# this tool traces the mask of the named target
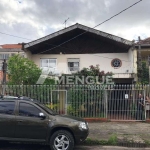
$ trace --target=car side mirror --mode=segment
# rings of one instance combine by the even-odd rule
[[[39,117],[43,119],[45,119],[47,117],[43,114],[45,113],[40,112],[42,113],[39,113]]]

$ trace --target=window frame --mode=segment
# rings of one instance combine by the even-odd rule
[[[80,58],[67,58],[67,67],[70,72],[74,72],[79,71],[80,67]],[[69,67],[69,63],[78,63],[78,70],[75,70],[71,71],[70,68],[72,67]],[[72,62],[68,60],[70,59],[77,59],[79,61],[76,62]],[[73,66],[72,68],[74,68]]]
[[[50,68],[50,62],[49,64],[50,60],[56,60],[56,67],[52,67],[56,69],[57,67],[57,58],[40,58],[40,67],[43,68],[44,68],[42,65],[42,60],[45,60],[43,59],[48,60],[48,68]]]
[[[4,60],[4,59],[8,60],[11,55],[8,53],[0,53],[0,60]],[[8,55],[8,57],[5,56]],[[2,59],[1,57],[2,55]]]

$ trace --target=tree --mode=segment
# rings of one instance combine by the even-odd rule
[[[96,85],[98,81],[100,84],[103,80],[103,78],[101,77],[108,76],[112,76],[113,74],[114,73],[110,72],[105,73],[104,71],[100,71],[99,65],[94,66],[92,65],[90,66],[88,67],[90,68],[84,68],[80,71],[79,71],[73,75],[80,77],[80,79],[83,75],[86,79],[86,77],[91,76],[94,78],[94,82]],[[98,77],[98,80],[95,78]],[[87,80],[90,81],[90,79]]]
[[[34,62],[28,59],[23,57],[18,54],[16,55],[15,55],[9,58],[8,63],[8,72],[9,84],[22,85],[22,84],[27,85],[37,84],[36,83],[37,81],[40,76],[41,72],[41,69],[38,68]]]
[[[138,74],[138,78],[140,79],[141,84],[148,84],[149,82],[149,69],[145,61],[142,61],[142,68],[139,67],[139,65],[137,70],[138,70],[137,76]]]
[[[91,76],[96,77],[97,75],[98,79],[98,82],[102,82],[102,77],[105,76],[112,76],[113,74],[114,73],[110,72],[105,73],[104,71],[100,71],[99,65],[94,66],[93,65],[89,66],[89,68],[84,68],[80,71],[79,71],[73,75],[81,77],[82,76],[86,77]],[[96,82],[96,79],[95,80]]]

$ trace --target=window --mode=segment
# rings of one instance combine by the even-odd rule
[[[122,61],[121,60],[116,58],[117,59],[113,59],[111,62],[111,66],[115,68],[118,68],[122,66]]]
[[[41,59],[41,67],[47,67],[52,68],[56,68],[56,59]]]
[[[6,61],[9,57],[9,54],[0,54],[0,59],[3,59],[1,60],[6,59]]]
[[[68,61],[68,67],[69,71],[79,71],[79,59],[77,58],[69,58]]]
[[[41,112],[39,109],[34,106],[30,104],[21,102],[19,105],[19,115],[21,116],[34,117],[39,117],[39,113]]]
[[[15,106],[15,102],[11,101],[12,102],[8,101],[1,101],[0,104],[0,114],[7,114],[12,115],[14,111]]]

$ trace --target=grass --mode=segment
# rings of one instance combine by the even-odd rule
[[[144,140],[144,143],[135,143],[134,140],[127,141],[129,140],[125,139],[124,139],[123,143],[118,141],[117,135],[116,134],[112,134],[109,138],[108,140],[100,140],[88,138],[84,141],[83,145],[89,145],[87,146],[92,145],[107,145],[112,146],[110,145],[116,146],[120,145],[119,146],[136,147],[143,147],[141,146],[146,147],[150,147],[150,141],[148,140]]]
[[[113,136],[112,134],[108,140],[100,140],[88,138],[85,140],[83,144],[86,145],[117,145],[117,137],[114,133]]]
[[[145,144],[148,146],[150,146],[150,141],[148,140],[144,140]]]
[[[117,140],[117,136],[118,135],[114,134],[113,135],[112,134],[108,140],[108,144],[111,145],[117,145],[118,141]]]

